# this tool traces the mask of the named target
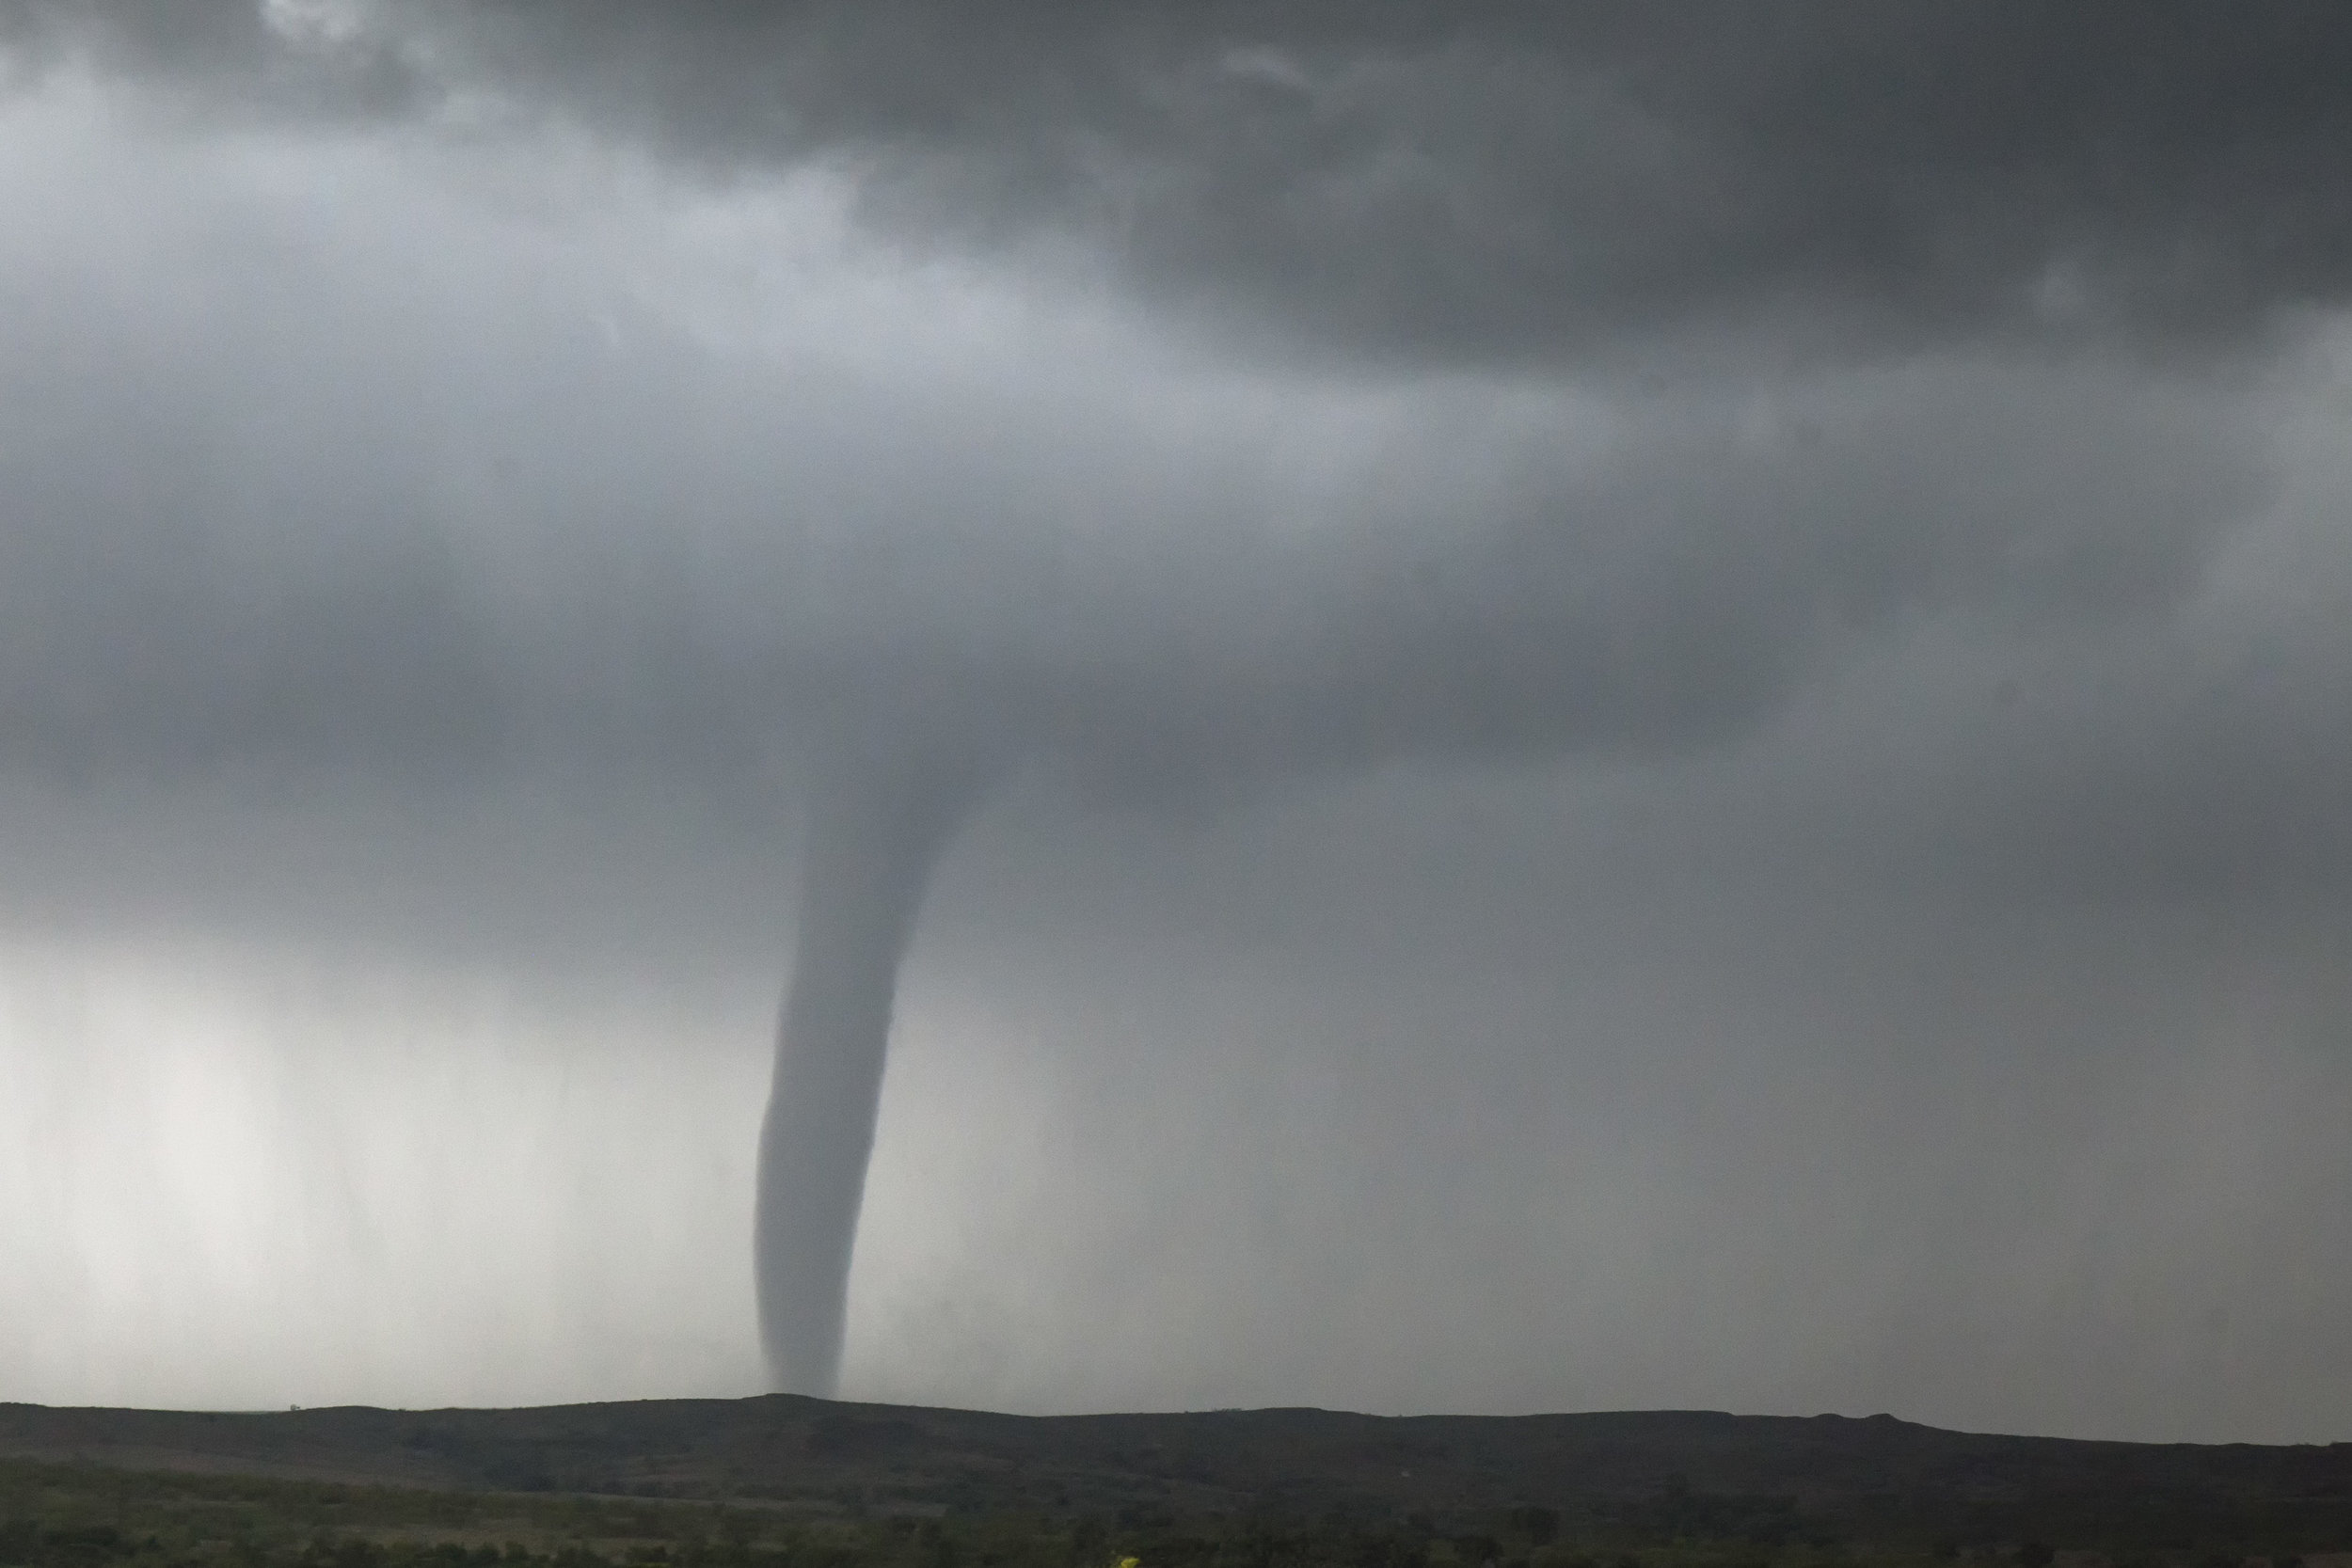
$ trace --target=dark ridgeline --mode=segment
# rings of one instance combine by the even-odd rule
[[[1749,1556],[1845,1544],[1933,1557],[1979,1548],[2011,1558],[2033,1542],[2207,1568],[2213,1561],[2352,1550],[2352,1446],[2138,1445],[1956,1433],[1881,1418],[1763,1418],[1696,1412],[1390,1418],[1309,1409],[1046,1418],[838,1403],[782,1395],[738,1401],[668,1401],[514,1410],[390,1411],[358,1407],[255,1415],[0,1407],[0,1457],[151,1471],[214,1471],[321,1481],[612,1499],[612,1506],[662,1510],[722,1502],[763,1519],[1025,1518],[1154,1550],[1148,1564],[1221,1554],[1239,1531],[1280,1528],[1432,1542],[1495,1539],[1502,1562],[1527,1557],[1533,1568],[1577,1568],[1576,1551],[1711,1542]]]

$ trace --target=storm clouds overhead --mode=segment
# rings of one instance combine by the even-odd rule
[[[0,4],[0,1255],[32,1259],[0,1315],[1,1399],[399,1403],[756,1389],[752,1194],[776,982],[800,952],[770,1144],[829,1153],[769,1157],[762,1246],[835,1259],[804,1302],[764,1262],[770,1366],[818,1387],[841,1321],[848,1395],[1045,1408],[1323,1402],[1381,1408],[1820,1407],[2090,1435],[2329,1439],[2352,1375],[2342,1122],[2352,1110],[2347,703],[2352,703],[2352,22],[2334,5],[766,5]]]

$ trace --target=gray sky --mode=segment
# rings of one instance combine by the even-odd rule
[[[1003,7],[675,5],[31,4],[0,8],[0,1398],[170,1403],[435,1402],[751,1391],[748,1168],[789,914],[792,809],[810,736],[880,710],[987,737],[1025,763],[950,853],[914,943],[853,1281],[850,1395],[1052,1409],[1314,1402],[1389,1410],[1679,1406],[1897,1414],[1973,1427],[2166,1438],[2341,1439],[2352,1284],[2346,777],[2351,683],[2352,209],[2327,170],[2352,133],[2352,26],[2332,5]]]

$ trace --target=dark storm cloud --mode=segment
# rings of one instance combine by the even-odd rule
[[[724,790],[835,727],[946,733],[1056,764],[1108,794],[1176,797],[1406,757],[1521,759],[1588,747],[1673,752],[1755,733],[1795,693],[1911,627],[1960,615],[1998,627],[2148,627],[2178,614],[2228,539],[2272,503],[2278,409],[2310,389],[2287,377],[2046,353],[2081,328],[2205,344],[2334,297],[2344,202],[2318,163],[2340,117],[2338,11],[2325,7],[1493,8],[1446,18],[1396,8],[1026,9],[185,4],[16,5],[0,11],[24,60],[126,72],[211,118],[295,132],[223,141],[143,120],[142,152],[99,151],[124,130],[25,112],[28,191],[7,255],[0,736],[8,764],[71,779],[328,762],[395,772],[645,764]],[[2198,655],[2162,654],[2128,711],[2097,695],[2051,719],[2032,701],[1919,799],[2008,800],[1979,834],[2078,847],[2033,865],[2287,864],[2328,799],[2311,680],[2208,702]],[[793,165],[845,182],[851,238],[820,267],[886,279],[818,341],[747,349],[764,304],[713,332],[642,299],[638,272],[690,302],[711,282],[658,259],[685,201],[759,202],[791,187]],[[1451,366],[1204,361],[1155,306],[1189,300],[1230,321],[1279,319],[1340,354],[1425,354]],[[1720,381],[1672,374],[1677,354],[1776,323],[1823,341],[1928,353],[1772,370],[1735,348]],[[585,186],[543,115],[660,150],[651,208]],[[1073,291],[1056,247],[1073,238],[1120,268],[1129,292]],[[923,292],[924,267],[975,244],[969,305]],[[425,117],[449,135],[303,138],[324,114],[346,128]],[[814,210],[726,242],[748,258],[820,215]],[[967,341],[937,324],[966,307],[1001,324]],[[1613,344],[1666,372],[1624,376]],[[772,172],[734,185],[681,172]]]
[[[0,713],[11,760],[66,773],[263,759],[431,769],[546,752],[577,759],[657,756],[690,775],[752,767],[792,735],[878,710],[926,730],[965,730],[1014,752],[1057,754],[1103,787],[1159,791],[1425,752],[1502,758],[1590,745],[1668,751],[1744,732],[1824,657],[1912,617],[1962,610],[2032,622],[2133,615],[2175,599],[2218,537],[2264,494],[2253,421],[2185,390],[2082,371],[1950,363],[1750,393],[1593,400],[1544,388],[1433,386],[1397,402],[1310,382],[1261,385],[1131,363],[1120,350],[947,376],[920,363],[846,374],[806,356],[771,368],[717,360],[654,319],[598,331],[593,293],[532,284],[528,268],[450,263],[425,214],[394,207],[351,234],[274,245],[249,213],[230,244],[201,224],[161,223],[158,261],[117,253],[121,293],[88,255],[32,281],[12,306],[32,325],[0,377],[6,414],[8,660]]]
[[[440,115],[468,135],[565,117],[703,169],[837,171],[864,221],[1054,268],[1062,240],[1107,259],[1146,301],[1259,321],[1343,353],[1549,363],[1550,379],[1207,375],[1163,354],[1165,316],[1052,366],[1012,366],[749,364],[596,295],[541,289],[527,260],[474,265],[485,230],[423,211],[359,225],[262,200],[260,220],[123,214],[131,256],[85,232],[78,260],[17,268],[7,562],[18,648],[0,704],[12,754],[72,772],[103,756],[358,755],[407,765],[546,745],[653,751],[691,768],[755,764],[783,734],[898,711],[918,729],[955,720],[1124,790],[1429,752],[1502,757],[1593,744],[1670,749],[1742,732],[1851,639],[1947,610],[2098,619],[2172,604],[2265,491],[2255,405],[2196,381],[2007,354],[2003,340],[2107,332],[2210,342],[2336,296],[2351,218],[2323,164],[2346,112],[2334,71],[2352,34],[2328,7],[2040,7],[1084,8],[183,4],[17,4],[0,12],[24,58],[128,72],[220,114]],[[1648,363],[1785,326],[1814,341],[1943,350],[1884,370],[1629,383],[1579,356],[1637,344]],[[340,201],[418,201],[382,178]]]
[[[2340,302],[2352,279],[2352,208],[2335,170],[2352,133],[2352,18],[2327,0],[2042,4],[2021,0],[1892,8],[1848,0],[1439,7],[1393,3],[1287,5],[591,4],[59,4],[17,0],[10,34],[221,96],[366,113],[457,100],[568,117],[718,171],[819,160],[858,172],[869,218],[896,230],[1021,252],[1073,240],[1152,300],[1332,352],[1464,362],[1542,362],[1728,329],[1806,349],[1896,348],[1990,337],[2212,345],[2273,323],[2283,309]]]

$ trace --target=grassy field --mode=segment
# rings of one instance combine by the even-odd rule
[[[193,1563],[256,1568],[591,1568],[629,1564],[716,1568],[1115,1568],[1125,1558],[1154,1568],[1329,1563],[1334,1568],[1477,1568],[1488,1561],[1530,1568],[1665,1568],[1669,1564],[1818,1568],[1854,1561],[1851,1547],[1832,1541],[1780,1541],[1769,1549],[1745,1537],[1667,1536],[1624,1524],[1564,1540],[1556,1515],[1526,1509],[1486,1519],[1287,1520],[1217,1513],[1187,1518],[1135,1508],[1113,1516],[988,1513],[933,1516],[716,1503],[644,1501],[368,1486],[0,1461],[0,1564],[28,1568],[173,1568]],[[1918,1553],[1881,1552],[1874,1559],[1907,1561]]]
[[[0,1408],[1,1568],[1116,1568],[1127,1558],[1147,1568],[1820,1568],[1979,1563],[2032,1568],[2352,1568],[2352,1445],[2286,1449],[2097,1444],[1946,1433],[1882,1418],[1798,1420],[1682,1413],[1505,1418],[1379,1418],[1310,1410],[1050,1418],[835,1405],[781,1398],[501,1411],[328,1410],[246,1415]]]

